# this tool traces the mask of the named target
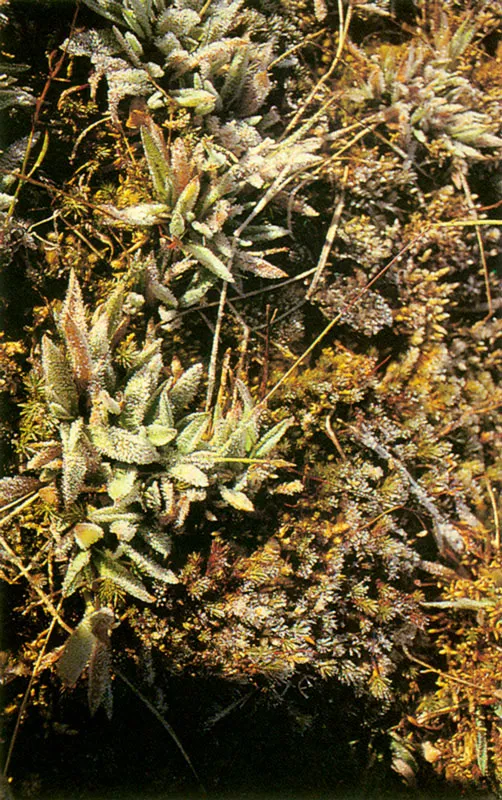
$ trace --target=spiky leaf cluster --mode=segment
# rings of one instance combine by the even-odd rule
[[[270,251],[288,252],[283,242],[291,233],[291,211],[314,216],[316,212],[298,194],[292,202],[284,190],[291,191],[320,160],[318,139],[294,132],[278,141],[269,132],[280,120],[273,109],[260,113],[272,86],[270,73],[275,38],[268,35],[267,20],[259,14],[241,13],[242,2],[186,4],[143,3],[138,0],[128,5],[92,2],[87,4],[122,28],[79,31],[63,45],[72,56],[88,56],[94,67],[90,80],[94,96],[102,76],[107,79],[109,112],[115,126],[123,120],[118,104],[125,97],[132,97],[127,125],[140,138],[144,157],[145,189],[150,178],[150,197],[141,197],[141,202],[99,203],[99,222],[128,229],[148,229],[149,239],[155,240],[153,228],[160,226],[169,249],[164,253],[160,279],[151,289],[162,304],[166,328],[175,320],[175,307],[197,304],[212,287],[226,281],[240,286],[242,273],[270,279],[284,277],[284,269],[267,258]],[[157,62],[144,62],[142,43],[145,39],[155,43],[161,57]],[[166,137],[163,126],[181,133]],[[231,32],[236,28],[245,32],[232,36]],[[190,122],[189,136],[183,133]],[[130,171],[138,171],[135,161]],[[275,240],[283,246],[274,249]]]
[[[123,4],[99,0],[86,0],[87,5],[113,23],[114,41],[101,38],[99,42],[99,54],[93,54],[84,33],[77,44],[80,53],[89,55],[97,66],[99,80],[103,73],[107,76],[111,106],[115,113],[120,99],[128,94],[148,94],[151,108],[163,107],[170,98],[181,107],[191,109],[200,116],[231,107],[236,116],[251,116],[258,111],[269,93],[272,85],[267,70],[273,58],[274,38],[259,42],[251,42],[248,16],[242,12],[243,0],[220,0],[209,5],[178,0],[174,4],[133,0]],[[157,49],[158,63],[143,63],[145,43],[153,44]],[[168,74],[174,91],[168,93],[153,81]],[[130,66],[114,56],[116,52],[123,52]],[[244,25],[248,30],[243,34],[232,33]],[[259,16],[263,29],[266,25],[265,18]],[[253,21],[254,30],[258,27],[256,17]],[[123,72],[120,76],[112,76],[117,71]]]
[[[64,595],[72,594],[80,585],[113,585],[148,603],[154,598],[124,564],[124,560],[149,577],[168,584],[177,583],[176,575],[160,563],[171,551],[170,534],[182,529],[193,502],[212,501],[247,512],[254,510],[251,497],[274,468],[268,457],[292,421],[285,419],[260,437],[259,414],[244,383],[237,381],[235,398],[226,409],[217,404],[211,412],[187,412],[196,399],[203,373],[201,363],[166,377],[160,340],[146,341],[125,375],[119,373],[114,362],[114,348],[127,327],[127,297],[120,286],[88,321],[79,283],[73,274],[59,317],[60,344],[45,336],[42,347],[42,362],[49,413],[59,421],[60,445],[51,442],[41,448],[28,467],[42,470],[42,479],[49,480],[59,472],[55,458],[60,457],[59,483],[64,504],[68,509],[78,501],[86,501],[87,518],[73,526],[69,534],[75,539],[74,554],[67,568],[63,586]],[[97,493],[104,483],[106,495]]]
[[[490,102],[474,81],[469,79],[466,56],[469,47],[479,32],[476,20],[466,16],[460,26],[445,12],[432,25],[431,42],[415,40],[408,44],[396,46],[383,45],[377,57],[365,63],[367,77],[361,87],[351,93],[350,99],[357,104],[368,103],[379,108],[379,119],[394,135],[394,141],[412,160],[421,159],[422,147],[437,159],[451,157],[459,168],[465,170],[468,164],[486,158],[486,149],[500,149],[502,142],[497,114],[497,102]]]
[[[278,145],[271,139],[262,140],[255,128],[248,126],[256,135],[256,145],[247,147],[238,160],[226,149],[205,136],[194,145],[180,136],[168,147],[161,129],[150,117],[140,126],[141,140],[155,202],[138,204],[120,209],[110,204],[100,206],[99,211],[107,225],[139,227],[164,226],[169,241],[160,267],[149,255],[145,259],[145,279],[152,295],[162,306],[161,313],[166,326],[176,318],[176,308],[190,306],[200,302],[210,289],[224,281],[241,286],[243,273],[270,279],[285,277],[286,273],[267,258],[267,251],[270,245],[289,236],[289,228],[264,220],[254,224],[252,201],[267,185],[280,178],[281,185],[297,179],[300,174],[318,162],[318,143],[313,139],[306,139],[299,145],[289,139]],[[218,129],[224,140],[226,132],[225,128]]]

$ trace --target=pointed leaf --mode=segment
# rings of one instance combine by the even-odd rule
[[[28,495],[37,490],[41,485],[40,481],[36,478],[25,476],[18,476],[14,477],[7,477],[0,479],[0,510],[19,498],[23,498]]]
[[[157,447],[164,446],[172,441],[177,437],[178,433],[177,429],[175,428],[154,423],[146,428],[147,437],[152,444]]]
[[[103,705],[109,720],[111,719],[113,706],[112,699],[110,671],[111,663],[111,649],[109,641],[102,641],[101,639],[95,638],[91,653],[89,667],[88,690],[88,703],[91,716],[94,716],[98,708]]]
[[[284,434],[293,423],[294,422],[293,418],[287,418],[278,423],[265,434],[260,440],[254,449],[253,456],[258,458],[262,458],[268,455],[276,446]]]
[[[181,245],[184,253],[194,257],[201,264],[207,269],[221,279],[233,283],[234,279],[231,273],[222,261],[210,250],[206,247],[196,244],[189,243]]]
[[[113,521],[110,525],[110,530],[117,538],[121,542],[129,542],[134,538],[138,529],[138,524],[133,524],[129,521],[120,519]]]
[[[169,392],[169,400],[175,414],[188,405],[193,401],[198,391],[203,372],[203,365],[199,363],[192,366],[181,375]]]
[[[84,550],[77,553],[70,562],[67,568],[62,588],[62,592],[63,596],[70,596],[82,583],[85,575],[82,574],[90,562],[90,550]]]
[[[133,489],[137,475],[137,470],[133,468],[116,468],[112,477],[107,486],[107,492],[110,498],[115,501],[128,495]]]
[[[62,426],[61,431],[63,450],[63,465],[62,488],[65,505],[69,506],[75,501],[82,490],[90,464],[89,453],[89,448],[86,441],[83,418],[79,418],[68,426]]]
[[[69,355],[77,384],[84,387],[88,385],[93,375],[93,365],[91,357],[85,312],[80,286],[73,270],[70,275],[69,285],[59,320],[59,324],[62,331]]]
[[[92,506],[88,506],[88,516],[90,520],[99,524],[113,523],[116,521],[120,521],[125,523],[134,524],[138,523],[142,520],[142,515],[136,512],[124,511],[115,505],[113,506],[105,506],[98,508],[93,508]]]
[[[178,436],[176,442],[176,446],[179,451],[184,454],[188,454],[193,452],[206,431],[210,420],[210,415],[205,412],[200,412],[192,416],[191,421],[186,425]]]
[[[170,556],[172,549],[172,539],[165,531],[159,530],[149,530],[142,533],[144,539],[150,547],[164,557]]]
[[[171,205],[173,198],[173,181],[171,172],[166,155],[165,146],[162,139],[160,130],[154,129],[156,135],[154,136],[147,126],[141,126],[141,137],[144,150],[155,193],[162,202]]]
[[[160,224],[166,221],[170,206],[163,203],[142,203],[119,209],[110,204],[104,204],[98,207],[103,214],[107,224],[112,225],[119,223],[126,225],[144,227],[149,227]]]
[[[182,107],[187,108],[193,108],[197,114],[204,115],[212,112],[216,105],[217,99],[213,93],[203,89],[199,89],[185,88],[172,92],[172,96],[176,103]]]
[[[215,284],[214,275],[207,270],[203,270],[201,273],[196,275],[188,288],[180,299],[180,306],[186,308],[199,303],[200,301]]]
[[[176,203],[173,213],[179,213],[183,219],[186,219],[186,215],[193,210],[198,198],[200,191],[200,181],[197,175],[185,186]]]
[[[180,582],[172,570],[163,568],[154,561],[143,554],[140,553],[128,544],[121,544],[122,550],[138,567],[144,573],[158,580],[168,584],[176,584]]]
[[[115,616],[111,608],[103,607],[91,615],[91,628],[95,639],[91,653],[89,668],[88,699],[91,716],[95,713],[99,706],[103,705],[110,720],[112,713],[112,699],[110,674],[111,658],[110,636],[115,620]]]
[[[166,384],[162,390],[159,399],[154,419],[155,423],[168,427],[174,427],[174,410],[171,404],[170,398],[171,384]]]
[[[159,461],[160,457],[158,452],[148,439],[145,430],[140,430],[137,434],[115,427],[107,427],[95,425],[90,428],[91,437],[94,445],[104,455],[115,460],[138,465],[153,463]]]
[[[61,656],[57,663],[56,669],[59,676],[66,686],[74,686],[87,664],[90,658],[95,639],[92,629],[90,617],[84,617],[68,640]]]
[[[125,387],[123,394],[123,410],[119,418],[119,423],[128,430],[137,431],[142,423],[153,393],[157,385],[162,367],[162,358],[158,352],[150,361],[132,375]]]
[[[106,302],[97,309],[92,318],[92,326],[89,335],[90,348],[94,359],[97,361],[101,359],[110,352],[114,336],[123,317],[124,288],[120,285],[111,295]]]
[[[46,397],[50,410],[61,420],[74,419],[78,413],[78,394],[71,367],[65,355],[48,337],[44,336],[42,342],[42,364],[44,376]]]
[[[97,566],[100,577],[105,578],[138,599],[144,602],[153,602],[154,598],[147,590],[143,583],[118,561],[113,559],[109,551],[105,551],[104,553],[100,553],[96,559]]]

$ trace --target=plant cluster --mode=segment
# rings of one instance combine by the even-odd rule
[[[0,385],[13,420],[3,430],[13,453],[6,477],[0,480],[2,579],[13,588],[23,575],[29,632],[7,664],[13,682],[32,668],[38,681],[72,686],[86,673],[90,711],[111,714],[111,676],[138,665],[138,674],[153,674],[153,663],[172,675],[211,676],[260,688],[265,697],[309,692],[314,685],[350,693],[397,775],[408,785],[434,772],[450,783],[494,789],[501,781],[499,657],[500,532],[499,527],[501,360],[496,267],[500,252],[501,81],[495,79],[502,16],[494,5],[423,2],[402,23],[392,3],[221,0],[83,0],[75,21],[57,39],[45,85],[31,75],[25,87],[13,58],[0,85],[0,99],[17,124],[0,157],[5,280],[21,274],[28,293],[22,324],[13,314],[0,348],[4,377]],[[64,175],[54,149],[56,138],[70,167]],[[1,20],[8,30],[17,13],[7,5]],[[53,620],[40,653],[39,636],[48,615]],[[315,727],[320,712],[314,706],[304,727]],[[119,637],[126,644],[120,660],[113,645]]]

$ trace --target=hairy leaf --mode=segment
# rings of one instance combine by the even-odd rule
[[[93,364],[91,356],[85,311],[80,286],[73,270],[70,275],[69,285],[59,320],[59,324],[62,331],[71,362],[74,375],[78,386],[86,388],[93,377]]]
[[[166,532],[161,530],[150,529],[141,533],[145,541],[150,547],[164,557],[170,556],[172,549],[172,539]]]
[[[113,476],[108,483],[107,488],[107,492],[110,498],[115,501],[127,496],[133,489],[137,475],[137,469],[127,467],[125,468],[118,468],[114,470]]]
[[[165,203],[141,203],[135,205],[120,209],[110,204],[104,204],[99,207],[100,211],[104,214],[107,224],[112,225],[118,222],[126,225],[144,227],[150,227],[164,222],[171,207]]]
[[[190,422],[186,425],[178,436],[176,442],[176,446],[179,451],[184,454],[188,454],[193,452],[206,431],[210,420],[210,415],[205,412],[200,412],[192,416]]]
[[[90,450],[90,444],[87,439],[83,419],[79,418],[69,426],[65,425],[61,426],[61,433],[63,448],[63,465],[62,488],[65,505],[69,506],[76,500],[84,485],[85,479],[91,465]]]
[[[111,719],[113,706],[112,697],[110,671],[111,663],[111,649],[109,640],[102,640],[101,638],[95,637],[94,643],[91,652],[89,667],[88,690],[88,700],[91,716],[93,716],[102,704],[105,709],[108,719]]]
[[[40,481],[36,478],[25,476],[17,476],[13,477],[7,477],[0,479],[0,509],[1,509],[18,499],[30,494],[38,489],[41,485]]]
[[[44,374],[46,398],[50,409],[58,419],[65,421],[76,418],[78,411],[78,394],[71,367],[64,353],[45,335],[42,340],[42,365]]]
[[[83,574],[90,562],[91,555],[89,550],[82,550],[75,555],[70,562],[67,568],[62,588],[62,592],[63,596],[71,596],[85,579],[85,574]]]
[[[294,422],[293,418],[288,418],[278,423],[272,428],[260,439],[253,452],[253,457],[262,458],[268,455],[276,446],[284,434],[293,423]]]
[[[149,171],[151,176],[154,190],[158,198],[163,202],[171,206],[173,202],[173,180],[166,153],[165,146],[160,131],[154,130],[154,136],[148,127],[142,125],[141,130],[141,137]]]
[[[149,594],[142,582],[117,560],[113,558],[112,554],[108,550],[96,555],[96,564],[100,577],[105,578],[138,599],[144,602],[153,602],[154,598]]]
[[[206,487],[210,484],[207,476],[203,471],[193,464],[187,464],[179,463],[170,469],[170,474],[179,481],[198,487]]]
[[[142,572],[158,580],[168,584],[178,584],[178,579],[172,570],[163,568],[154,561],[138,551],[126,543],[121,543],[121,549]]]
[[[127,383],[123,393],[123,410],[119,418],[119,423],[128,430],[137,431],[142,423],[153,393],[157,385],[162,367],[162,359],[160,353],[156,353],[151,360],[134,373]]]
[[[123,317],[124,288],[120,285],[110,296],[105,303],[96,310],[93,316],[91,329],[89,335],[89,340],[92,356],[97,361],[103,359],[110,351],[114,336]]]
[[[194,399],[198,391],[203,372],[203,365],[199,363],[192,366],[181,375],[171,389],[169,395],[170,403],[175,415],[183,408],[190,404]]]
[[[146,427],[146,430],[148,439],[154,446],[158,447],[166,445],[175,439],[178,433],[176,428],[155,423]]]
[[[236,509],[240,511],[253,512],[255,509],[252,502],[245,493],[230,488],[226,486],[220,486],[220,493],[224,501]]]
[[[90,659],[95,639],[92,629],[91,621],[90,617],[84,617],[68,640],[61,656],[57,663],[56,669],[59,676],[66,686],[74,686]]]
[[[234,279],[231,273],[222,261],[208,248],[201,245],[189,243],[183,243],[182,248],[184,253],[194,257],[201,264],[207,269],[221,279],[233,283]]]
[[[159,453],[149,440],[144,430],[134,433],[115,427],[108,428],[98,425],[89,427],[93,443],[99,452],[114,460],[132,464],[149,464],[160,460]]]

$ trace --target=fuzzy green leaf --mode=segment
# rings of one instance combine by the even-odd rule
[[[196,114],[205,115],[211,113],[214,109],[216,105],[217,99],[213,93],[203,89],[197,89],[187,88],[178,90],[172,93],[172,97],[179,106],[186,108],[193,108]]]
[[[194,399],[199,389],[200,382],[203,374],[203,365],[199,363],[194,365],[184,372],[176,382],[169,392],[169,399],[175,415],[183,408],[190,404]]]
[[[160,457],[158,452],[148,438],[144,430],[134,433],[115,427],[106,427],[97,425],[90,427],[91,438],[98,451],[109,458],[127,463],[140,465],[153,463],[159,461]]]
[[[154,418],[154,423],[157,424],[168,427],[174,427],[174,410],[171,404],[170,397],[169,397],[171,389],[170,384],[166,384],[160,394]]]
[[[224,501],[229,505],[240,511],[253,512],[255,509],[253,503],[243,492],[235,490],[225,486],[220,486],[220,493]]]
[[[186,219],[186,215],[193,210],[198,198],[200,191],[200,179],[196,176],[190,180],[181,193],[176,203],[173,213],[179,213],[183,219]]]
[[[128,430],[137,431],[142,423],[153,393],[157,385],[162,367],[162,359],[160,353],[157,353],[128,380],[123,393],[123,410],[119,418],[119,423]]]
[[[246,79],[247,75],[247,70],[249,62],[249,53],[248,46],[244,45],[236,52],[230,64],[224,83],[220,92],[221,99],[228,105],[238,97]]]
[[[117,538],[121,542],[130,542],[135,536],[139,526],[130,522],[130,521],[120,519],[113,521],[110,525],[110,530]]]
[[[135,524],[141,522],[142,516],[140,513],[128,511],[124,511],[119,507],[110,505],[97,508],[88,505],[88,518],[95,523],[100,524],[114,523],[115,521],[119,521],[130,524]]]
[[[176,479],[182,482],[198,487],[206,487],[210,484],[207,476],[203,471],[193,464],[187,464],[179,463],[170,469],[170,474]]]
[[[112,225],[115,223],[120,223],[131,226],[148,227],[160,224],[165,221],[171,207],[165,203],[142,203],[120,209],[110,204],[105,204],[98,207],[105,217],[107,224]]]
[[[86,435],[83,419],[79,418],[69,425],[61,425],[61,435],[63,447],[63,465],[62,488],[65,505],[69,506],[75,501],[82,490],[88,472],[92,462],[90,455],[91,447]]]
[[[210,415],[205,412],[200,412],[191,416],[191,420],[183,429],[176,441],[176,446],[179,451],[184,454],[188,454],[193,452],[206,431],[210,420]]]
[[[99,643],[106,644],[115,619],[114,613],[111,609],[104,607],[85,616],[70,636],[57,663],[56,671],[66,686],[74,686],[90,659],[94,648]]]
[[[85,576],[84,572],[89,564],[91,555],[89,550],[82,550],[75,555],[70,562],[67,568],[62,588],[62,592],[63,596],[70,596],[84,582]]]
[[[95,639],[92,629],[90,617],[84,617],[68,640],[61,656],[57,663],[56,669],[59,676],[66,686],[74,686],[82,672],[85,668],[90,658]]]
[[[59,324],[62,331],[71,362],[74,376],[79,386],[85,387],[90,383],[94,372],[90,349],[85,311],[80,286],[73,270],[70,275],[69,285],[59,320]]]
[[[108,483],[107,488],[107,492],[110,498],[115,501],[127,496],[133,489],[137,475],[137,470],[133,468],[118,468],[114,470],[113,476]]]
[[[93,316],[91,329],[89,335],[90,346],[93,358],[97,361],[103,358],[109,353],[113,340],[113,338],[123,317],[124,288],[119,286],[110,296],[105,303],[96,310]]]
[[[181,213],[175,208],[172,213],[169,229],[170,236],[179,239],[184,235],[185,231],[185,220]]]
[[[142,572],[158,580],[168,584],[176,584],[179,582],[177,577],[171,570],[163,568],[154,561],[143,554],[140,553],[131,546],[127,544],[123,543],[120,548]]]
[[[208,270],[223,280],[234,283],[234,279],[231,273],[222,261],[210,250],[206,247],[196,244],[188,243],[182,245],[182,249],[185,254],[193,257]]]
[[[46,398],[50,409],[57,418],[64,421],[74,419],[78,413],[78,394],[70,365],[64,353],[45,335],[42,340],[42,364],[44,376]]]
[[[173,199],[174,183],[163,143],[160,138],[154,137],[150,131],[146,126],[141,126],[141,137],[149,171],[151,176],[154,190],[158,198],[163,202],[172,206]]]
[[[180,306],[186,308],[199,303],[200,301],[215,284],[214,275],[207,270],[203,270],[201,273],[196,275],[188,288],[180,299]]]
[[[164,531],[151,529],[142,533],[144,539],[150,547],[164,557],[170,556],[172,549],[172,538]]]
[[[109,641],[95,637],[89,665],[88,692],[88,701],[91,717],[95,714],[98,708],[102,705],[105,709],[108,719],[111,719],[113,706],[112,697],[110,671],[111,663],[111,649]]]
[[[278,423],[265,434],[260,440],[254,449],[253,456],[258,458],[262,458],[268,455],[276,446],[284,434],[294,422],[293,418],[287,418]]]
[[[96,564],[100,577],[105,578],[138,599],[144,602],[153,602],[154,598],[148,592],[142,582],[117,560],[113,558],[110,551],[105,551],[96,557]]]
[[[146,428],[147,436],[149,440],[154,446],[158,447],[166,445],[175,439],[178,433],[176,428],[175,428],[154,423]]]

